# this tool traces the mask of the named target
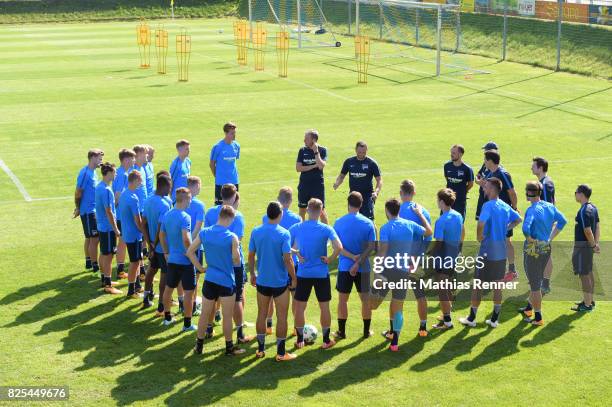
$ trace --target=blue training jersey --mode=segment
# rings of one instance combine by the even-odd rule
[[[235,185],[239,184],[239,179],[237,165],[237,161],[240,157],[240,146],[235,140],[228,144],[222,139],[212,147],[210,155],[210,160],[216,162],[215,171],[215,185],[233,184]]]
[[[279,225],[275,225],[267,223],[253,229],[249,243],[249,251],[256,253],[257,259],[257,285],[276,288],[286,286],[288,281],[289,276],[284,264],[284,254],[291,254],[291,240],[290,233],[284,228]]]
[[[99,232],[109,232],[113,230],[110,220],[109,220],[106,212],[106,208],[110,209],[112,214],[116,217],[116,210],[114,196],[111,186],[104,183],[105,182],[101,182],[96,186],[95,193],[95,202],[96,214],[97,228]]]
[[[138,197],[136,192],[128,189],[121,194],[119,201],[118,213],[120,213],[122,221],[122,238],[127,243],[133,243],[137,241],[141,241],[143,237],[135,222],[134,217],[140,215],[140,207]]]
[[[187,231],[190,237],[191,235],[191,223],[189,215],[183,209],[174,208],[164,215],[162,222],[161,229],[165,234],[166,238],[166,242],[168,249],[168,263],[187,265],[192,263],[186,255],[186,249],[183,239],[183,231]]]
[[[144,216],[146,217],[149,236],[152,242],[154,242],[158,229],[160,226],[164,216],[172,208],[171,204],[167,198],[155,194],[147,199],[144,206]],[[164,253],[159,239],[154,251],[157,253]]]
[[[320,256],[327,256],[327,242],[337,240],[338,236],[332,227],[319,221],[307,220],[291,227],[289,231],[292,239],[295,243],[301,255],[304,259],[304,263],[300,263],[298,269],[298,276],[306,278],[326,278],[329,274],[329,270],[328,265],[321,260]]]
[[[498,198],[498,199],[487,201],[482,208],[479,219],[479,223],[484,223],[484,238],[481,243],[479,255],[493,261],[502,260],[506,260],[506,237],[509,224],[521,218],[520,215],[506,203]]]
[[[358,213],[348,213],[340,218],[335,222],[333,227],[346,250],[353,254],[361,254],[366,248],[370,242],[376,242],[376,231],[373,221]],[[348,272],[354,264],[354,261],[342,255],[339,256],[338,272]],[[359,272],[370,272],[370,267],[369,261],[365,261],[359,268]]]
[[[232,257],[232,242],[235,235],[226,227],[219,225],[214,225],[201,230],[199,236],[204,247],[204,253],[207,270],[205,274],[205,281],[209,281],[225,287],[235,287],[235,276]]]
[[[79,209],[80,216],[91,213],[95,213],[95,189],[98,183],[98,178],[95,169],[92,169],[87,165],[80,170],[77,178],[76,187],[82,191],[81,199]]]
[[[549,241],[554,223],[556,223],[557,230],[562,230],[567,222],[565,216],[551,203],[544,201],[538,201],[531,204],[525,213],[522,229],[523,233],[526,238],[529,237],[541,241]]]
[[[173,201],[175,198],[175,192],[177,188],[183,187],[187,187],[187,179],[190,174],[191,164],[191,160],[187,156],[182,162],[178,156],[172,162],[169,168],[170,175],[172,180],[172,188],[171,195]]]

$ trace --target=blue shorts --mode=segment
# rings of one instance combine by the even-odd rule
[[[80,216],[83,228],[85,238],[91,238],[98,237],[98,232],[97,227],[96,216],[94,212],[83,215]]]
[[[117,243],[117,239],[116,235],[114,231],[110,231],[108,232],[99,232],[99,237],[100,253],[103,255],[112,255],[116,253]]]
[[[177,288],[181,281],[183,289],[187,291],[194,290],[196,286],[196,274],[195,269],[192,264],[187,265],[181,264],[172,263],[168,263],[167,266],[166,281],[166,285],[171,288]]]
[[[127,249],[129,257],[129,259],[131,263],[136,262],[138,262],[143,259],[142,252],[142,240],[139,240],[134,242],[128,243],[126,242]]]

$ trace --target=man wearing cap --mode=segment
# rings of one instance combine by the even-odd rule
[[[215,178],[215,205],[222,205],[221,191],[221,187],[226,184],[232,184],[236,186],[237,191],[239,188],[239,179],[237,165],[237,161],[240,157],[240,145],[235,141],[236,137],[236,125],[228,121],[223,127],[224,138],[214,145],[210,154],[210,168],[212,173]]]

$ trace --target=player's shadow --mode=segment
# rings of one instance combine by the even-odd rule
[[[463,327],[457,320],[453,329],[458,330],[455,335],[446,341],[439,351],[430,355],[424,360],[412,366],[411,370],[418,372],[424,371],[444,365],[465,354],[469,354],[479,341],[490,333],[491,329],[484,328],[480,330],[476,328],[469,328]],[[434,338],[439,335],[443,335],[451,331],[441,331],[440,333],[434,334]],[[476,330],[479,333],[473,334]]]
[[[338,365],[327,373],[312,380],[306,387],[299,390],[298,395],[304,397],[310,397],[320,393],[335,392],[353,384],[362,383],[384,374],[387,371],[403,364],[412,357],[421,352],[428,339],[416,337],[406,343],[402,343],[400,335],[400,349],[397,353],[388,351],[389,342],[384,340],[369,348],[363,352],[356,354],[342,364]],[[378,340],[374,337],[366,340],[362,339],[358,342]]]
[[[530,339],[525,340],[520,343],[521,346],[526,347],[533,347],[545,344],[559,338],[566,333],[575,328],[572,323],[585,315],[583,312],[576,312],[572,314],[561,315],[552,321],[539,328],[534,336]]]
[[[75,304],[81,304],[86,302],[91,299],[91,293],[99,282],[99,280],[93,277],[91,272],[77,272],[61,278],[50,280],[43,283],[21,288],[18,291],[11,293],[0,299],[0,306],[7,306],[40,295],[53,292],[54,294],[43,299],[21,313],[14,320],[3,327],[12,327],[39,322],[65,313],[74,310]]]
[[[205,342],[204,355],[194,355],[192,351],[195,335],[181,337],[161,348],[149,349],[142,352],[138,365],[141,369],[130,371],[117,379],[118,385],[110,392],[118,405],[129,405],[135,402],[149,400],[163,395],[172,393],[164,402],[169,405],[190,405],[195,399],[201,404],[212,404],[217,403],[239,391],[251,390],[264,391],[278,388],[281,381],[300,377],[304,378],[318,371],[318,366],[340,352],[341,348],[335,348],[325,351],[320,350],[316,347],[297,352],[299,356],[297,361],[279,363],[274,360],[275,344],[269,344],[267,350],[268,356],[261,361],[254,356],[255,344],[249,346],[246,355],[237,357],[226,357],[219,345],[221,341]],[[134,388],[134,383],[140,383],[143,377],[147,377],[147,387]]]

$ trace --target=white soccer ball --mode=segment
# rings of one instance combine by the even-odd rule
[[[225,31],[223,29],[219,29],[218,32],[220,34],[221,34]]]
[[[306,324],[303,329],[303,337],[305,342],[308,343],[313,343],[316,341],[318,334],[318,330],[312,325]]]

